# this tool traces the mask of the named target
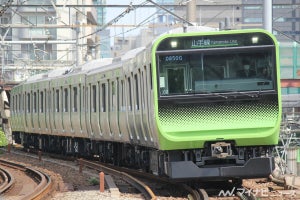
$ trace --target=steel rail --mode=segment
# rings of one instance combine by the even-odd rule
[[[120,177],[128,183],[135,187],[137,189],[144,195],[146,199],[156,200],[157,198],[156,196],[150,188],[145,184],[127,173],[118,171],[107,167],[100,164],[98,164],[82,159],[78,159],[79,163],[93,169],[100,171]]]
[[[24,196],[23,199],[39,200],[44,198],[52,188],[52,183],[51,179],[48,175],[37,170],[23,165],[7,161],[7,160],[0,159],[0,164],[9,167],[17,169],[22,171],[32,178],[34,181],[38,183],[38,186],[30,193]]]
[[[0,176],[1,176],[3,181],[1,185],[0,186],[0,194],[2,194],[12,187],[15,182],[15,180],[13,176],[11,175],[9,171],[4,169],[0,169]]]

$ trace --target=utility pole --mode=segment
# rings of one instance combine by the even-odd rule
[[[192,22],[190,23],[195,23],[196,25],[196,15],[197,9],[196,0],[190,0],[187,4],[187,11],[186,9],[187,13],[186,15],[187,17],[187,21]]]
[[[74,23],[76,23],[76,29],[75,27],[76,35],[76,59],[75,57],[76,61],[76,67],[80,66],[79,65],[79,37],[80,29],[78,25],[77,27],[78,24],[79,25],[78,16],[78,12],[76,12],[76,22]]]
[[[271,34],[272,32],[272,22],[273,18],[272,15],[273,17],[272,10],[272,0],[265,0],[264,3],[264,29],[270,32]]]

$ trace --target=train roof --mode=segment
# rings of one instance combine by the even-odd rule
[[[80,66],[76,67],[68,66],[69,67],[58,68],[46,73],[34,75],[28,78],[25,82],[32,82],[40,80],[45,79],[64,76],[65,75],[69,75],[79,73],[87,73],[107,69],[107,67],[111,67],[118,64],[119,62],[123,62],[127,60],[131,59],[135,57],[141,52],[147,48],[145,46],[130,50],[124,54],[119,57],[113,58],[103,58],[89,61]],[[201,32],[216,31],[219,29],[210,27],[202,26],[189,26],[187,27],[186,28],[186,32]],[[164,35],[169,34],[184,33],[184,29],[182,27],[180,28],[176,28],[168,31],[164,33],[155,39],[152,43],[152,44],[160,37]]]
[[[188,33],[195,32],[202,32],[217,31],[220,29],[211,27],[203,26],[187,26],[186,28],[186,32],[190,32]],[[166,34],[175,33],[184,33],[184,29],[183,27],[179,28],[181,27],[173,29],[172,29],[162,35]]]
[[[87,62],[80,66],[75,68],[74,69],[73,73],[86,71],[90,71],[94,69],[95,69],[111,64],[113,62],[113,58],[102,58],[100,59],[92,60],[88,62]]]
[[[100,71],[104,71],[109,69],[113,69],[115,66],[119,66],[123,64],[122,63],[126,62],[126,61],[136,57],[139,53],[144,51],[145,49],[145,47],[138,47],[140,48],[133,49],[127,52],[119,57],[114,58],[112,61],[112,63],[110,63],[104,66],[96,68],[87,72],[91,74],[96,73]]]
[[[58,68],[46,73],[37,74],[29,77],[25,82],[24,80],[24,83],[31,82],[33,82],[44,79],[51,78],[63,75],[68,73],[69,70],[70,72],[71,67],[61,67],[63,68]]]
[[[186,27],[185,28],[185,29],[182,27],[175,28],[163,33],[157,37],[152,41],[152,45],[162,36],[169,34],[187,33],[205,32],[216,31],[220,31],[218,30],[220,29],[211,27],[203,26],[188,26]]]

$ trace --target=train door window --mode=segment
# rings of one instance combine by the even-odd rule
[[[53,101],[52,96],[51,90],[49,90],[48,93],[48,98],[49,96],[48,101],[48,106],[47,106],[49,110],[49,112],[52,112],[53,109],[52,104]]]
[[[114,111],[115,101],[115,81],[112,81],[111,84],[111,111]]]
[[[136,102],[136,110],[139,110],[139,91],[138,86],[139,88],[138,79],[138,75],[136,74],[134,75],[135,83],[135,94],[136,100],[135,98]]]
[[[55,98],[56,96],[55,107],[55,111],[58,112],[59,112],[59,89],[56,90]]]
[[[141,73],[139,70],[140,78],[141,76],[140,81],[141,95],[141,108],[144,109],[144,75],[143,70]]]
[[[50,111],[56,112],[56,107],[55,102],[56,96],[55,98],[56,93],[53,87],[52,92],[53,93],[49,95],[52,96],[51,101],[51,108],[52,110]]]
[[[83,104],[82,101],[82,91],[84,88],[83,86],[81,89],[81,85],[80,83],[78,88],[79,90],[79,106],[80,112],[81,114],[83,105],[81,104]]]
[[[47,105],[49,101],[48,99],[47,101],[48,94],[46,88],[44,91],[44,112],[45,112],[49,111],[47,109]],[[49,107],[48,106],[48,108],[49,108]]]
[[[64,110],[63,108],[64,112],[68,112],[68,105],[69,107],[68,102],[68,95],[69,97],[68,92],[68,88],[64,88]]]
[[[131,87],[131,80],[129,76],[128,79],[128,89],[129,101],[129,105],[128,110],[131,111],[132,109],[132,99],[131,92],[132,94]]]
[[[78,108],[78,107],[77,103],[78,105],[77,101],[78,103],[77,97],[78,99],[78,94],[77,87],[73,87],[73,112],[77,112]]]
[[[18,112],[18,95],[16,94],[14,95],[13,96],[14,99],[13,104],[13,110],[14,112]]]
[[[22,111],[21,108],[22,108],[21,105],[21,94],[19,94],[19,99],[18,97],[19,103],[18,102],[19,109],[20,113]]]
[[[96,89],[96,85],[93,85],[92,88],[92,111],[95,112],[96,112],[96,101],[97,103],[96,98],[96,91],[97,93]]]
[[[104,82],[101,86],[101,92],[102,96],[101,94],[102,98],[101,97],[102,100],[102,112],[106,112],[106,87]]]
[[[33,113],[36,113],[37,112],[37,108],[36,110],[37,106],[37,96],[35,91],[33,94]]]
[[[125,111],[125,106],[124,103],[125,105],[124,97],[125,99],[124,86],[124,82],[125,81],[121,80],[121,111]]]
[[[151,63],[149,68],[150,76],[150,85],[152,91],[152,68]]]
[[[11,95],[11,104],[12,102],[11,107],[11,111],[13,114],[16,110],[16,101],[15,103],[16,99],[16,96],[15,95]]]
[[[111,89],[110,82],[108,79],[108,82],[107,87],[108,85],[107,92],[108,92],[107,97],[108,97],[107,100],[108,112],[111,111]]]
[[[143,77],[144,82],[144,86],[145,90],[144,91],[144,101],[147,102],[148,100],[147,101],[148,87],[148,78],[147,69],[145,65],[144,67],[144,73],[145,71],[144,75],[144,79]]]
[[[27,111],[29,114],[31,109],[30,102],[30,93],[27,93]]]
[[[44,94],[42,90],[40,93],[40,112],[43,113],[44,111]]]
[[[119,101],[120,95],[120,90],[119,86],[120,88],[119,80],[118,78],[116,82],[117,84],[117,88],[116,86],[117,90],[116,94],[117,96],[117,111],[120,111],[120,99]]]
[[[11,109],[12,108],[11,110],[14,114],[15,110],[15,104],[16,106],[15,101],[15,95],[12,95],[12,105]]]
[[[19,96],[17,93],[15,96],[15,112],[20,112],[18,103],[19,101]]]

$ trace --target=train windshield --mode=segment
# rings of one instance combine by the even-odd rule
[[[265,47],[263,48],[223,48],[211,50],[186,50],[175,52],[165,52],[157,55],[157,62],[159,70],[158,79],[160,96],[195,94],[200,94],[236,92],[261,91],[268,90],[274,90],[275,84],[275,63],[274,48],[270,47]]]

